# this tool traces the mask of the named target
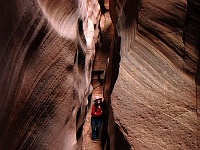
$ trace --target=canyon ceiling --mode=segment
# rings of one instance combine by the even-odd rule
[[[91,100],[91,95],[94,88],[92,84],[93,74],[103,74],[103,94],[105,98],[106,112],[102,129],[102,147],[106,150],[131,149],[140,150],[200,150],[200,142],[200,55],[199,51],[200,47],[200,2],[196,0],[166,0],[161,2],[156,0],[55,0],[0,0],[0,7],[0,117],[0,150],[32,149],[36,150],[68,150],[81,149],[82,139],[82,132],[85,119]]]

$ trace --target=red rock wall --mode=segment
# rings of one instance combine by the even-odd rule
[[[0,117],[0,149],[77,149],[81,133],[82,128],[87,110],[87,99],[89,94],[91,94],[91,74],[93,61],[95,52],[94,46],[97,41],[98,36],[98,24],[99,6],[96,1],[90,1],[90,3],[86,1],[32,1],[10,0],[8,1],[2,1],[0,7],[0,21],[0,48],[1,46],[0,55],[0,98],[1,96],[0,108],[1,112]],[[96,11],[88,14],[90,4]],[[97,28],[93,28],[95,23]]]
[[[0,104],[0,149],[80,149],[82,128],[87,110],[87,99],[91,92],[91,75],[95,51],[95,43],[99,42],[99,31],[100,7],[95,0],[89,1],[58,0],[36,1],[7,0],[1,2],[0,9],[0,92],[1,99]],[[114,29],[113,40],[111,44],[109,63],[106,72],[106,82],[104,95],[108,105],[107,109],[108,115],[106,119],[103,143],[107,149],[193,149],[199,149],[199,119],[196,113],[199,108],[199,76],[196,76],[196,88],[194,76],[196,72],[198,57],[198,34],[193,36],[194,31],[198,32],[197,28],[191,32],[198,24],[199,19],[198,15],[199,5],[197,1],[188,1],[188,8],[186,8],[186,1],[167,0],[161,4],[157,1],[144,0],[140,1],[134,0],[109,0],[110,14]],[[184,42],[181,40],[184,26]],[[185,22],[186,9],[188,9]],[[188,59],[183,60],[184,56]]]
[[[137,1],[124,1],[110,0],[110,8],[111,18],[114,24],[115,34],[113,40],[113,44],[111,48],[109,63],[106,74],[105,96],[108,101],[111,98],[109,113],[110,121],[108,125],[110,136],[110,149],[118,149],[117,144],[119,140],[127,140],[125,147],[132,149],[195,149],[199,149],[199,118],[197,114],[198,104],[196,97],[197,92],[195,82],[196,71],[192,70],[193,64],[188,63],[184,60],[185,52],[185,45],[182,39],[187,5],[186,1],[181,1],[168,0],[164,2],[147,0]],[[191,49],[188,53],[192,54],[198,61],[198,54],[191,52],[195,49]],[[133,20],[137,21],[139,17],[138,28],[138,32],[136,32],[137,26]],[[128,24],[124,23],[130,16],[131,20]],[[128,16],[126,10],[131,12]],[[117,134],[119,130],[123,135]],[[188,34],[193,38],[193,34]],[[138,16],[138,10],[141,10]]]
[[[120,149],[130,149],[131,147],[122,133],[120,125],[116,123],[116,121],[113,115],[112,109],[112,105],[110,102],[110,96],[114,87],[115,84],[118,77],[121,57],[122,56],[126,55],[126,53],[129,53],[131,43],[134,42],[137,27],[138,17],[139,2],[137,1],[126,1],[110,0],[109,2],[110,16],[113,23],[114,29],[113,28],[114,32],[110,49],[110,54],[108,66],[106,72],[106,81],[104,93],[104,96],[107,101],[108,109],[107,107],[108,115],[108,135],[107,144],[110,145],[106,148],[111,150]]]

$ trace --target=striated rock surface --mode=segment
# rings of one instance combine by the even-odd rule
[[[66,150],[81,149],[83,136],[82,131],[92,93],[104,95],[107,106],[105,110],[106,114],[102,130],[102,147],[107,150],[130,149],[152,150],[169,149],[198,150],[200,146],[200,120],[198,115],[200,110],[199,71],[199,4],[198,0],[168,0],[160,2],[159,0],[75,0],[32,0],[2,0],[0,7],[0,110],[0,149],[4,150],[25,149],[45,149]]]
[[[95,44],[98,40],[99,26],[98,18],[100,15],[100,7],[97,1],[75,1],[61,0],[57,1],[47,0],[45,1],[13,0],[1,1],[0,10],[0,50],[0,94],[1,98],[0,103],[0,149],[4,150],[21,149],[79,149],[81,142],[81,138],[82,128],[87,110],[88,97],[91,93],[91,75],[92,67],[95,51]],[[92,7],[95,11],[91,12]]]
[[[200,92],[196,90],[195,76],[198,72],[193,69],[194,64],[198,65],[198,54],[191,52],[196,50],[188,49],[188,53],[197,59],[195,61],[192,57],[193,64],[186,62],[184,58],[186,52],[184,42],[182,39],[183,35],[187,5],[186,1],[178,0],[180,1],[169,0],[162,2],[158,1],[142,0],[140,4],[135,1],[122,1],[112,0],[110,4],[111,17],[114,21],[115,33],[114,46],[110,48],[112,52],[107,73],[109,74],[106,79],[110,79],[106,85],[105,93],[108,99],[112,91],[110,105],[109,128],[111,149],[122,149],[126,146],[126,149],[153,149],[171,149],[175,150],[179,149],[190,150],[188,149],[198,150],[200,146],[199,129],[200,118],[197,114],[198,109],[198,101],[197,96]],[[136,26],[131,26],[134,22],[129,23],[125,20],[134,16],[136,22],[139,17],[138,28],[138,32],[135,32],[135,39],[130,35],[129,28],[133,32]],[[193,32],[200,28],[196,28],[192,33],[187,30],[186,38],[193,38],[198,42],[198,36],[193,36]],[[132,8],[136,8],[140,9],[139,15],[130,8],[132,3]],[[198,27],[186,20],[190,23],[191,28]],[[133,11],[131,17],[126,11]],[[185,39],[185,42],[194,45],[189,40]],[[199,9],[197,2],[195,2],[195,8]],[[114,67],[119,66],[119,70]],[[119,73],[118,77],[115,76]]]

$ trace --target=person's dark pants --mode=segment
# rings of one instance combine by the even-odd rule
[[[95,140],[99,138],[99,132],[101,127],[102,119],[99,117],[93,117],[91,118],[92,132],[92,140]]]

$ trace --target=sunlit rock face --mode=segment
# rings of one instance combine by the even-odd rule
[[[110,141],[111,149],[136,149],[148,150],[163,149],[190,149],[199,150],[199,125],[200,121],[197,114],[199,101],[196,96],[200,94],[196,89],[195,76],[198,72],[193,67],[198,64],[198,54],[196,49],[191,48],[193,44],[187,39],[198,41],[198,36],[193,36],[194,31],[198,31],[197,27],[192,33],[188,28],[184,44],[183,36],[186,12],[188,11],[187,2],[183,0],[176,0],[159,1],[143,0],[139,2],[128,0],[121,1],[115,0],[110,0],[110,8],[111,18],[115,28],[115,37],[111,49],[111,53],[107,74],[105,90],[105,96],[108,100],[111,92],[110,112],[108,129]],[[184,60],[186,44],[190,43],[191,47],[187,47],[188,56],[192,55],[190,61],[195,60],[192,64]],[[199,2],[195,1],[195,10],[191,6],[189,11],[197,14],[199,8]],[[189,21],[191,29],[199,26],[198,21],[194,24]],[[195,15],[197,20],[199,20],[199,16]],[[138,28],[134,25],[138,23]],[[138,14],[136,10],[140,10]],[[119,71],[117,68],[119,65]]]
[[[45,1],[13,0],[2,1],[0,7],[1,12],[0,17],[1,22],[0,27],[1,34],[0,35],[0,94],[1,98],[0,105],[0,149],[10,150],[13,149],[77,149],[80,143],[82,127],[86,113],[87,99],[92,90],[90,83],[92,67],[95,51],[94,45],[98,40],[98,19],[100,7],[97,1],[77,1],[61,0],[57,1],[47,0]],[[96,11],[88,12],[91,7]]]

